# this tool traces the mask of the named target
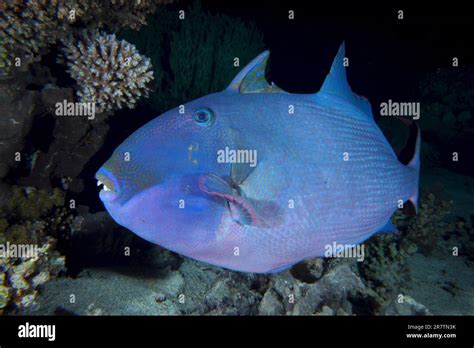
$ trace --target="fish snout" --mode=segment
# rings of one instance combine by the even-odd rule
[[[119,183],[116,177],[109,171],[103,167],[98,170],[95,176],[97,180],[97,186],[102,188],[99,195],[102,200],[109,202],[113,201],[118,198],[121,192]]]

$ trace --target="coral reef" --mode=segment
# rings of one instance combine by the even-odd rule
[[[17,182],[24,186],[36,186],[42,188],[50,188],[53,181],[60,181],[63,187],[80,193],[83,181],[76,179],[86,163],[102,145],[109,126],[103,122],[113,109],[133,105],[140,95],[149,92],[144,84],[151,80],[152,72],[147,59],[140,57],[132,45],[114,39],[113,35],[100,35],[93,30],[98,26],[111,28],[116,26],[138,28],[147,14],[152,13],[157,6],[168,1],[146,1],[133,2],[117,0],[103,2],[92,0],[34,0],[28,1],[8,0],[0,3],[0,68],[2,72],[0,83],[0,111],[3,116],[0,121],[0,178],[4,178],[12,167],[19,167],[20,177],[28,176]],[[76,101],[71,88],[58,88],[56,78],[48,77],[49,67],[38,64],[29,64],[38,61],[51,48],[57,50],[56,42],[69,44],[64,53],[76,61],[67,61],[82,90],[78,96],[81,101],[98,101],[96,119],[56,117],[55,103]],[[38,134],[31,134],[32,125],[40,125],[46,132],[53,132],[36,143],[30,138],[39,138]],[[84,26],[88,27],[90,35],[73,39],[72,33]],[[109,76],[109,84],[102,89],[92,82]],[[83,60],[77,59],[78,49],[76,43],[92,54],[80,54]],[[92,63],[96,70],[84,66],[80,64]],[[13,64],[13,58],[20,58],[20,65]],[[103,14],[100,21],[95,20],[98,13]],[[44,144],[43,140],[49,141],[53,139],[53,144]],[[65,85],[71,87],[72,78]],[[54,125],[49,129],[44,124]],[[109,113],[98,114],[109,109]],[[40,92],[38,86],[44,86]],[[95,57],[94,52],[100,56]]]
[[[26,187],[1,185],[0,190],[0,243],[10,242],[11,243],[39,243],[48,237],[61,235],[63,230],[69,225],[73,218],[71,211],[65,207],[65,193],[59,189],[56,188],[49,191],[43,190],[39,190],[33,187]]]
[[[444,233],[443,238],[453,247],[458,247],[459,255],[467,257],[468,261],[474,262],[474,229],[472,221],[466,221],[463,217],[459,217],[455,220],[450,222],[447,226]],[[470,217],[473,219],[474,215]]]
[[[15,187],[2,186],[0,197],[0,243],[2,247],[2,256],[0,260],[0,310],[11,312],[20,311],[35,304],[38,287],[56,276],[65,269],[65,258],[56,251],[56,238],[63,234],[73,217],[69,210],[64,207],[64,193],[57,188],[49,192],[29,187]],[[28,257],[9,252],[8,251],[11,246],[15,248],[30,246],[33,254]]]
[[[156,246],[148,251],[150,264],[143,263],[126,267],[114,267],[114,271],[102,268],[89,268],[82,271],[77,278],[58,278],[45,285],[44,295],[39,299],[40,307],[27,310],[25,314],[49,314],[63,312],[74,314],[91,315],[98,311],[104,315],[179,315],[183,314],[230,315],[339,315],[372,314],[380,307],[375,301],[375,295],[364,283],[359,276],[353,260],[339,260],[327,263],[323,274],[317,282],[309,283],[294,278],[289,271],[271,275],[260,275],[239,273],[204,264],[167,252]],[[70,303],[67,296],[72,292],[76,293],[77,303]],[[97,295],[108,293],[114,291],[114,297]],[[132,253],[136,254],[137,250],[133,249]]]
[[[64,54],[67,59],[68,71],[77,82],[80,89],[77,94],[81,102],[95,103],[98,113],[115,109],[121,109],[124,105],[132,109],[140,96],[148,96],[149,89],[148,85],[153,78],[153,73],[150,61],[151,60],[139,54],[134,45],[124,40],[118,40],[114,34],[110,35],[96,31],[83,31],[81,37],[77,40],[72,36],[67,41],[64,50]]]
[[[408,245],[403,239],[401,235],[379,235],[373,237],[365,243],[366,258],[364,262],[360,263],[359,268],[360,272],[368,286],[377,294],[378,302],[382,303],[390,300],[400,293],[403,286],[410,281],[410,274],[406,264],[406,257],[416,251],[416,246]]]
[[[0,55],[0,66],[11,67],[14,63],[14,58],[20,58],[22,67],[26,67],[30,63],[38,61],[50,45],[56,42],[58,38],[66,33],[66,28],[69,24],[68,19],[68,15],[73,7],[72,1],[62,0],[32,0],[28,1],[16,0],[7,0],[0,2],[0,31],[2,34],[2,51],[7,53]]]
[[[363,292],[366,287],[358,275],[355,267],[354,260],[333,260],[325,265],[324,274],[317,282],[309,283],[296,279],[292,279],[290,272],[286,272],[274,277],[270,280],[271,288],[273,288],[283,301],[284,310],[282,314],[294,315],[317,314],[324,310],[324,306],[330,307],[335,315],[342,315],[353,314],[352,305],[347,295],[357,290]]]
[[[3,42],[0,42],[0,78],[2,78],[7,75],[7,70],[11,67],[13,60],[13,59],[8,51],[5,47]]]
[[[30,63],[39,61],[42,55],[47,52],[48,48],[58,40],[64,38],[71,29],[73,24],[80,23],[84,26],[89,28],[106,27],[112,30],[117,30],[121,28],[130,28],[137,30],[146,23],[146,17],[154,12],[159,5],[168,3],[173,0],[142,0],[138,1],[118,0],[107,1],[87,0],[7,0],[0,2],[0,31],[2,35],[2,41],[0,51],[0,68],[7,69],[12,67],[16,58],[20,58],[21,67],[25,69]]]
[[[25,259],[12,257],[0,258],[0,268],[1,272],[0,283],[0,312],[8,310],[11,312],[21,311],[36,304],[35,300],[38,294],[38,287],[51,279],[55,278],[60,272],[65,270],[65,258],[58,253],[55,249],[55,242],[53,238],[48,238],[39,245],[38,244],[37,254],[32,258]]]
[[[76,6],[82,14],[81,19],[86,25],[92,25],[99,27],[106,27],[113,31],[126,27],[136,30],[145,25],[147,16],[153,14],[159,5],[169,4],[174,0],[141,0],[137,1],[123,0],[99,1],[89,0],[75,0]]]
[[[156,111],[163,111],[198,97],[221,90],[226,87],[239,70],[253,58],[264,50],[263,35],[253,23],[221,14],[212,14],[202,9],[199,0],[192,4],[183,7],[173,6],[160,7],[153,17],[149,19],[148,25],[138,32],[132,31],[126,31],[119,35],[135,45],[139,51],[151,58],[154,70],[155,82],[155,88],[150,98],[149,102]],[[183,20],[176,20],[179,10],[183,10],[185,16]],[[239,65],[234,65],[234,58],[239,58]]]
[[[394,215],[393,220],[400,232],[395,234],[376,235],[365,243],[367,254],[366,260],[359,265],[360,271],[366,282],[380,297],[380,302],[392,300],[398,294],[402,292],[402,288],[411,280],[407,264],[407,258],[417,252],[421,252],[426,255],[430,255],[442,239],[448,225],[446,218],[449,212],[450,202],[440,199],[436,199],[433,193],[420,194],[418,215],[410,217],[398,212]]]
[[[317,281],[309,282],[295,278],[290,271],[269,275],[246,274],[230,271],[188,259],[155,246],[145,251],[132,248],[131,254],[137,263],[126,266],[115,266],[111,268],[86,268],[75,278],[61,277],[45,284],[43,294],[37,299],[40,306],[27,309],[23,314],[45,315],[59,313],[81,315],[271,315],[430,315],[432,307],[424,306],[426,299],[423,293],[409,293],[405,287],[395,296],[383,299],[359,273],[356,260],[344,259],[325,260],[321,276]],[[467,293],[450,313],[456,314],[469,313],[469,309],[460,307],[469,296],[468,279],[459,290]],[[424,276],[425,271],[422,267],[417,273],[417,283],[426,283],[426,289],[437,288],[436,283]],[[433,260],[422,255],[414,254],[427,260],[423,267],[428,267]],[[76,294],[76,302],[71,304],[67,295],[71,293]],[[452,258],[450,262],[456,262],[457,268],[464,263],[459,259]],[[437,265],[443,265],[445,261],[437,261]],[[436,309],[439,304],[429,303]],[[417,258],[409,256],[411,262]],[[403,293],[403,300],[397,295]],[[104,294],[114,293],[113,297]],[[418,297],[423,298],[422,305]],[[450,306],[449,300],[444,306]],[[469,270],[464,265],[465,273]],[[444,292],[449,298],[450,293]],[[315,260],[306,260],[311,263]]]
[[[53,189],[50,193],[46,191],[37,189],[32,187],[24,188],[15,185],[12,189],[10,197],[8,202],[4,208],[2,213],[10,217],[13,217],[21,221],[38,219],[50,211],[53,207],[64,205],[64,192],[63,192],[57,188]]]
[[[452,202],[437,199],[433,193],[428,193],[420,197],[418,215],[409,220],[406,231],[406,238],[414,242],[422,253],[426,255],[430,254],[437,245],[437,243],[445,232],[448,225],[446,221],[446,217],[449,213]]]

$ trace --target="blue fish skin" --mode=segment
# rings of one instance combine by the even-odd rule
[[[184,105],[184,114],[178,108],[168,111],[139,129],[115,150],[113,155],[95,175],[109,189],[101,191],[100,196],[106,208],[115,221],[147,240],[181,254],[204,262],[238,271],[262,273],[282,270],[306,258],[324,256],[327,244],[359,244],[386,226],[400,202],[412,201],[416,205],[418,190],[419,164],[419,136],[415,155],[408,165],[401,164],[373,118],[368,101],[351,92],[342,63],[344,48],[343,44],[319,93],[308,95],[286,93],[265,81],[263,73],[269,52],[264,52],[240,72],[225,91],[205,96]],[[256,165],[217,162],[218,153],[225,148],[255,150],[257,155]],[[196,110],[210,110],[209,123],[203,126],[198,122]]]

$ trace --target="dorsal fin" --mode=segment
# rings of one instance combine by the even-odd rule
[[[357,95],[352,92],[347,80],[346,69],[344,65],[345,51],[345,44],[343,41],[334,60],[330,70],[320,90],[320,92],[339,97],[353,104],[369,116],[373,117],[370,102],[365,98]]]
[[[226,89],[226,90],[239,93],[284,93],[284,91],[275,85],[268,82],[265,77],[265,70],[270,52],[267,50],[260,54],[249,63],[239,72]]]

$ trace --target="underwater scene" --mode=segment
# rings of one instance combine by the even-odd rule
[[[371,10],[342,6],[328,11],[315,4],[286,1],[138,0],[1,0],[0,13],[0,313],[5,316],[28,315],[112,316],[117,315],[184,315],[459,316],[474,315],[474,78],[473,17],[448,13],[441,17],[389,5]]]

